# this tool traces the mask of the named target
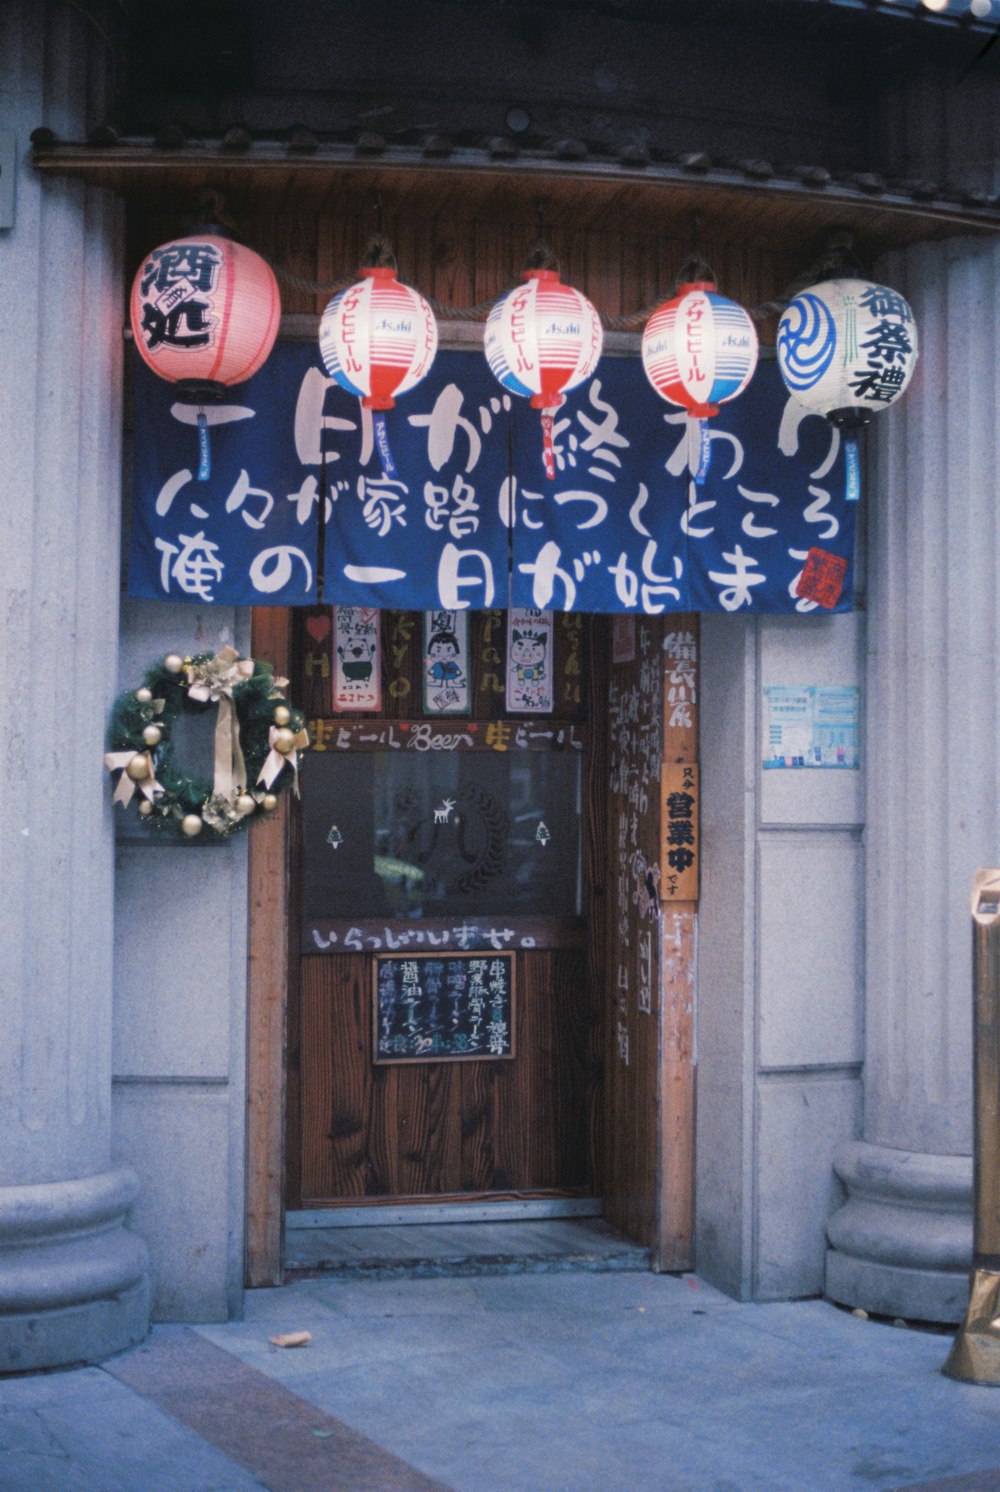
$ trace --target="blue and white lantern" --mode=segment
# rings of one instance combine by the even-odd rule
[[[862,426],[901,395],[912,377],[918,354],[917,328],[911,308],[902,295],[890,288],[864,280],[844,278],[827,281],[800,292],[789,304],[779,322],[776,351],[781,375],[791,395],[813,413],[821,414],[841,429]]]
[[[911,308],[903,296],[893,289],[861,279],[839,278],[813,286],[794,297],[778,322],[777,353],[780,374],[791,395],[811,412],[823,416],[844,432],[847,464],[847,499],[856,501],[860,495],[860,471],[855,432],[902,395],[912,376],[918,356],[917,328]]]

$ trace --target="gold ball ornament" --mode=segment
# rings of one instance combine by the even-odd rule
[[[291,713],[287,706],[283,705],[277,705],[273,712],[273,719],[276,725],[280,726],[284,726],[288,725],[291,719]]]
[[[151,764],[147,753],[137,753],[129,762],[125,769],[127,776],[135,782],[142,782],[151,775]]]
[[[198,814],[188,814],[182,819],[181,826],[183,833],[187,836],[193,838],[202,832],[203,824],[203,820]]]
[[[286,727],[277,730],[273,744],[275,750],[282,754],[288,754],[294,749],[295,741],[295,733]]]
[[[138,812],[143,817],[148,817],[152,815],[154,811],[152,803],[147,799],[143,799],[138,806]]]
[[[182,657],[175,653],[171,653],[164,658],[164,666],[167,671],[173,674],[179,674],[184,666],[184,661]]]
[[[256,800],[248,793],[239,794],[236,800],[236,808],[241,817],[245,817],[254,812],[256,808]]]
[[[153,697],[150,689],[146,687],[142,687],[135,691],[135,697],[136,701],[142,704],[146,704],[151,702]]]
[[[268,793],[263,796],[262,801],[262,806],[265,811],[270,812],[276,808],[278,803],[278,799],[276,795]]]
[[[155,746],[162,740],[162,729],[157,725],[151,723],[144,727],[142,734],[144,742],[149,746]]]

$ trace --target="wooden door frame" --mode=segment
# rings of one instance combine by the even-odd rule
[[[250,836],[247,1002],[247,1122],[245,1284],[249,1289],[282,1284],[283,1184],[285,1136],[287,1003],[289,980],[289,802],[284,794],[273,817],[257,826]],[[286,608],[259,607],[252,610],[251,655],[269,660],[277,675],[289,677],[291,658],[291,612]]]
[[[248,1289],[282,1284],[287,1063],[286,1058],[290,955],[289,932],[289,804],[284,795],[273,818],[257,827],[250,837],[247,1038],[247,1125],[245,1282]],[[663,906],[660,1027],[657,1237],[653,1252],[653,1268],[675,1270],[693,1267],[693,1179],[694,1072],[692,1051],[695,905]],[[289,676],[291,665],[291,612],[285,608],[254,608],[252,620],[252,655],[268,659],[278,675]],[[664,720],[664,758],[676,760],[687,758],[685,749],[678,751]],[[697,618],[686,617],[697,637]]]

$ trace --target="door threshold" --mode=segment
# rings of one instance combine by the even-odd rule
[[[287,1231],[316,1228],[379,1227],[406,1225],[521,1221],[578,1217],[600,1217],[603,1213],[603,1200],[590,1197],[546,1197],[538,1198],[499,1199],[495,1201],[450,1201],[329,1207],[286,1212],[285,1223]]]
[[[394,1224],[390,1226],[291,1229],[286,1235],[285,1277],[363,1277],[367,1279],[469,1277],[526,1273],[640,1271],[651,1269],[650,1250],[621,1236],[603,1218],[580,1216],[492,1222]]]

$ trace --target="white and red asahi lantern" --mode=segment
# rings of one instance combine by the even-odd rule
[[[551,479],[556,475],[552,437],[552,414],[564,401],[564,395],[594,373],[602,351],[603,333],[600,318],[592,303],[578,289],[562,284],[555,269],[534,269],[525,273],[524,284],[509,293],[493,307],[486,325],[485,352],[491,370],[505,388],[530,399],[531,405],[542,413],[545,471]]]
[[[358,397],[363,407],[375,412],[376,438],[386,475],[394,472],[382,415],[393,408],[397,397],[416,387],[430,369],[438,346],[438,328],[431,306],[415,289],[399,282],[392,267],[380,266],[362,269],[362,280],[334,296],[322,314],[319,335],[320,355],[329,374],[342,388]]]
[[[758,335],[749,314],[735,302],[719,294],[714,281],[706,280],[681,284],[675,297],[656,308],[646,325],[642,339],[642,363],[651,385],[665,400],[686,410],[694,422],[700,449],[695,479],[703,479],[707,471],[708,439],[702,421],[717,415],[721,404],[738,396],[748,385],[757,365]]]
[[[280,326],[281,307],[277,279],[266,261],[250,249],[216,232],[181,237],[158,247],[145,256],[133,282],[130,303],[130,321],[135,344],[145,363],[160,377],[177,385],[178,395],[183,402],[198,405],[218,403],[229,387],[245,382],[259,370],[272,350]],[[207,420],[202,412],[198,420],[202,444],[201,478],[208,477]]]

